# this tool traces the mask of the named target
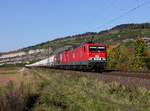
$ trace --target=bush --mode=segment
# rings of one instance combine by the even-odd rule
[[[117,70],[130,71],[145,71],[149,68],[146,67],[146,64],[144,60],[143,61],[144,46],[144,42],[140,40],[136,40],[134,43],[134,45],[129,47],[129,45],[127,48],[126,44],[122,44],[119,46],[113,49],[108,52],[108,63],[107,65],[109,69]]]
[[[39,81],[34,80],[29,77],[29,74],[28,77],[24,77],[22,81],[18,81],[18,83],[17,84],[11,81],[3,88],[1,89],[0,94],[0,111],[30,111],[34,104],[34,103],[38,96],[40,87],[39,86]]]
[[[132,64],[133,70],[138,71],[142,71],[146,69],[146,65],[143,60],[142,58],[144,51],[144,41],[143,41],[139,39],[135,41],[135,52],[134,57],[135,55],[134,59],[133,66]]]
[[[4,95],[3,93],[1,97],[0,95],[0,111],[22,111],[23,109],[24,103],[23,96],[22,98],[23,94],[18,90],[20,89],[15,89],[15,87],[13,83],[12,82],[8,82],[10,83],[7,85]]]

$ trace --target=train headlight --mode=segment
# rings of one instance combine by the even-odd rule
[[[107,58],[103,58],[104,62],[106,59]]]

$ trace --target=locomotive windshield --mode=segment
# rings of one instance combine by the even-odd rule
[[[90,46],[89,49],[90,52],[104,52],[105,51],[105,47],[101,46]]]

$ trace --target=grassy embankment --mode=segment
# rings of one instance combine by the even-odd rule
[[[22,76],[19,81],[20,84],[10,83],[4,88],[0,90],[1,94],[0,99],[0,105],[1,111],[22,111],[20,110],[27,111],[82,111],[126,111],[130,110],[137,111],[150,111],[150,92],[144,88],[133,89],[129,89],[116,83],[107,83],[100,81],[97,79],[91,78],[88,76],[81,75],[78,73],[71,71],[67,74],[62,71],[50,70],[40,70],[42,69],[37,70],[31,69],[33,70],[27,70],[27,69],[20,72]]]

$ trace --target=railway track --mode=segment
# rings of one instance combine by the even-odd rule
[[[101,73],[93,72],[85,72],[85,74],[90,76],[91,77],[98,78],[96,79],[102,80],[108,82],[116,82],[120,84],[128,87],[133,89],[136,88],[143,87],[149,90],[150,90],[150,73],[144,73],[128,72],[112,71],[106,71]]]
[[[146,79],[150,79],[150,72],[144,73],[128,72],[114,71],[105,71],[100,74],[105,75],[117,76],[128,77],[141,78]],[[99,74],[99,73],[98,72],[98,74]]]
[[[56,69],[40,68],[34,68],[34,71],[39,69],[46,70],[50,72],[50,74],[53,73],[58,73],[64,75],[72,75],[74,77],[87,77],[93,79],[100,80],[104,81],[108,83],[112,82],[116,82],[127,87],[132,89],[136,88],[143,87],[149,90],[150,90],[150,74],[148,73],[139,73],[129,72],[113,71],[106,71],[101,73],[95,72],[86,72],[80,71],[64,70]],[[32,67],[31,70],[33,70]]]
[[[78,70],[70,70],[58,69],[54,69],[52,70],[64,71],[68,71],[79,72],[79,73],[87,75],[87,74],[90,75],[96,76],[97,74],[97,76],[101,75],[114,76],[130,77],[138,78],[149,79],[150,79],[150,72],[127,72],[112,70],[106,70],[102,72],[90,71],[86,71],[80,70],[76,71]],[[49,67],[43,67],[47,69]]]
[[[88,72],[74,71],[62,70],[65,71],[66,74],[70,74],[70,73],[74,75],[76,74],[79,75],[84,76],[88,76],[88,77],[100,80],[107,82],[116,82],[120,84],[128,87],[134,89],[132,88],[144,87],[148,89],[150,89],[150,74],[148,73],[141,73],[129,72],[113,71],[108,70],[104,72],[100,73],[96,72]],[[59,69],[58,72],[60,71]]]

